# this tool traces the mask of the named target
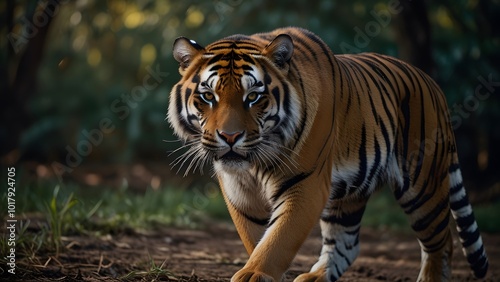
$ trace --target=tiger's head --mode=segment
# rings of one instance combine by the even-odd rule
[[[187,166],[186,174],[191,169],[195,170],[197,166],[201,167],[208,161],[213,161],[224,169],[246,170],[253,166],[273,167],[280,166],[284,160],[291,160],[291,147],[295,141],[297,128],[303,117],[300,113],[300,100],[294,87],[289,81],[290,67],[294,47],[291,36],[282,33],[270,41],[260,38],[237,35],[216,42],[204,48],[193,41],[183,37],[177,39],[174,44],[173,51],[174,58],[180,63],[179,70],[182,78],[171,90],[168,114],[168,119],[176,135],[186,142],[187,152],[176,160],[176,165]]]

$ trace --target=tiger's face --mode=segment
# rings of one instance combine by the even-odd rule
[[[208,161],[213,161],[226,169],[246,170],[255,165],[271,164],[278,166],[298,123],[301,118],[298,113],[299,101],[294,89],[286,78],[293,49],[293,43],[288,35],[281,35],[267,44],[254,42],[246,37],[219,41],[205,48],[186,38],[178,38],[174,44],[174,56],[179,63],[182,79],[173,87],[170,98],[168,117],[176,135],[187,142],[188,151],[176,161],[178,165],[187,165],[187,171],[201,167]]]

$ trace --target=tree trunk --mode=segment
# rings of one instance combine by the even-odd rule
[[[426,5],[424,1],[410,1],[404,0],[400,2],[403,8],[396,18],[395,25],[396,40],[399,47],[399,57],[403,60],[416,66],[428,74],[436,80],[436,72],[433,61],[431,45],[431,29],[428,17]]]
[[[49,1],[50,5],[41,6],[40,2],[28,2],[25,14],[22,19],[23,28],[15,31],[14,16],[14,12],[16,5],[14,0],[8,0],[6,7],[8,35],[7,45],[8,54],[6,67],[0,72],[5,73],[6,80],[2,86],[2,94],[0,97],[0,111],[4,125],[0,131],[0,137],[2,141],[1,151],[2,163],[6,165],[11,165],[17,162],[22,155],[19,149],[20,141],[22,133],[32,124],[32,117],[27,108],[29,100],[36,94],[36,82],[39,66],[43,57],[43,52],[50,25],[59,8],[59,3],[56,1]]]

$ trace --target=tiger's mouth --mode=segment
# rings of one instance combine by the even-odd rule
[[[221,156],[217,157],[217,160],[220,160],[226,162],[240,162],[245,161],[248,159],[248,155],[245,156],[234,151],[235,150],[231,150]]]

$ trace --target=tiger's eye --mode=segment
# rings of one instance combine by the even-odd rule
[[[258,93],[254,92],[251,92],[246,96],[245,103],[247,103],[249,107],[250,107],[257,103],[261,97],[262,95]]]
[[[258,96],[258,94],[254,92],[251,93],[247,95],[247,99],[249,102],[253,102],[253,101],[257,100]]]
[[[214,102],[216,101],[215,96],[213,93],[208,92],[200,94],[200,96],[203,101],[211,106],[213,106]]]
[[[203,96],[204,99],[208,101],[210,101],[214,99],[214,95],[210,93],[204,93]]]

